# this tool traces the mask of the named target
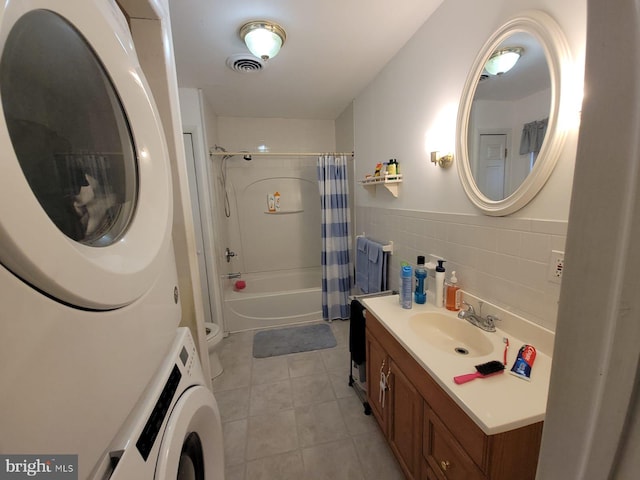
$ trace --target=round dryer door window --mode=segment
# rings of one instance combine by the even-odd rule
[[[165,267],[170,245],[171,219],[171,191],[167,149],[155,105],[134,51],[132,39],[125,20],[113,2],[36,0],[31,2],[9,2],[0,24],[0,92],[3,114],[0,121],[0,145],[5,156],[0,164],[0,262],[28,284],[58,300],[81,308],[110,309],[129,304],[144,294]]]
[[[112,83],[100,61],[81,35],[62,17],[46,10],[35,10],[26,14],[17,21],[7,39],[0,65],[0,88],[3,110],[11,142],[22,171],[37,200],[55,226],[70,239],[87,245],[106,246],[118,240],[126,230],[134,210],[137,186],[137,166],[131,132],[123,107]]]

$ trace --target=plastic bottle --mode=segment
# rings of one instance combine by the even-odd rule
[[[280,194],[277,190],[274,195],[274,210],[276,211],[280,211]]]
[[[435,305],[438,307],[444,307],[444,292],[445,270],[443,264],[446,260],[438,260],[438,265],[435,270],[436,270],[435,278],[436,280],[436,298]]]
[[[387,165],[387,171],[388,175],[394,176],[397,174],[396,161],[395,159],[390,159]]]
[[[425,280],[427,276],[427,271],[425,267],[425,256],[417,256],[417,265],[415,271],[415,279],[416,277],[415,287],[414,300],[416,304],[425,304],[427,296],[425,289]]]
[[[398,285],[399,299],[399,304],[402,305],[403,301],[402,289],[403,281],[403,267],[410,265],[405,261],[401,261],[400,266],[399,287]]]
[[[458,281],[456,276],[456,272],[452,270],[452,273],[446,289],[446,308],[452,311],[456,311],[460,310],[459,301],[457,297],[457,293],[460,288],[457,284]]]
[[[402,308],[408,309],[412,309],[412,267],[409,265],[404,265],[402,269],[401,277],[402,281],[400,294],[401,298],[401,302]]]

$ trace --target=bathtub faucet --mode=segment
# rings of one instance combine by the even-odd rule
[[[236,279],[241,278],[241,272],[236,272],[232,273],[228,273],[225,275],[222,276],[225,277],[228,279]]]
[[[225,252],[226,259],[227,263],[230,263],[231,259],[231,258],[236,256],[236,253],[230,250],[229,247],[226,247]]]

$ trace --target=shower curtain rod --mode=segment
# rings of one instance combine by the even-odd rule
[[[305,152],[298,153],[290,152],[250,152],[246,151],[240,152],[231,152],[216,151],[212,152],[208,152],[210,156],[319,156],[329,154],[333,155],[337,155],[354,156],[354,152]]]

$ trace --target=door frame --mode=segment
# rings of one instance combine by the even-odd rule
[[[183,125],[183,135],[187,134],[192,136],[194,157],[192,162],[186,157],[186,162],[190,177],[195,178],[196,183],[195,188],[198,205],[191,208],[201,213],[199,219],[203,242],[203,255],[198,258],[199,269],[204,267],[208,281],[208,296],[202,300],[209,301],[212,322],[218,324],[223,332],[225,328],[222,305],[223,299],[219,274],[219,266],[217,262],[216,248],[217,244],[214,226],[214,202],[209,181],[212,177],[209,166],[209,159],[204,153],[208,151],[204,137],[200,128],[195,126]],[[190,190],[195,187],[190,185]]]

